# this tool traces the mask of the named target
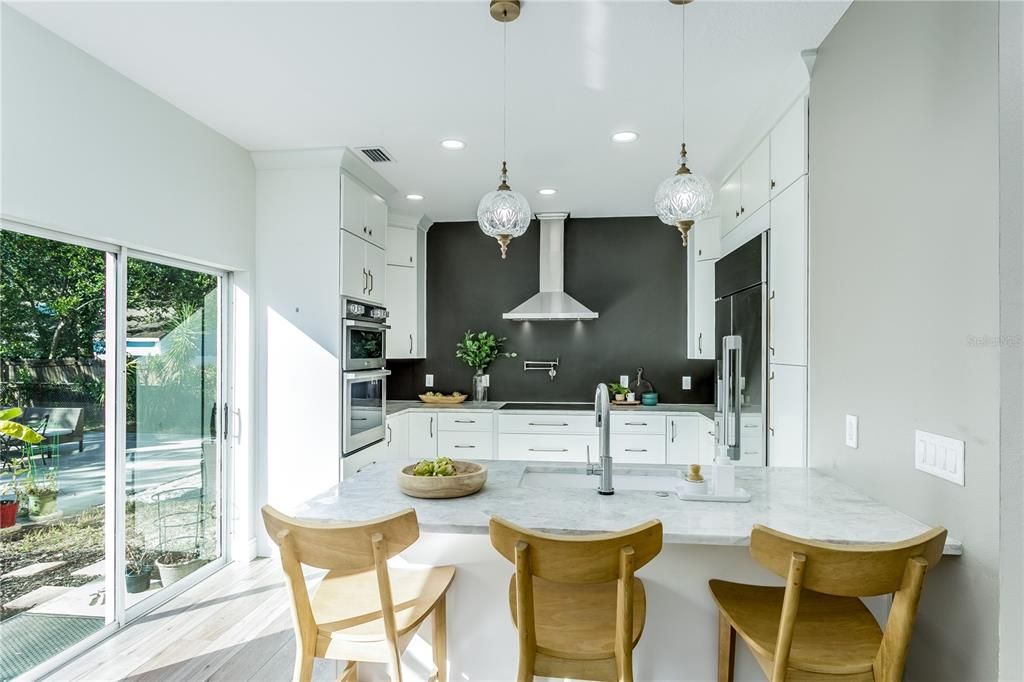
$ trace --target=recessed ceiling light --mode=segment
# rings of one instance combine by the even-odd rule
[[[538,190],[538,194],[548,196],[556,194],[558,190],[554,188],[542,188]]]
[[[449,150],[455,151],[464,149],[466,145],[463,141],[456,139],[445,139],[441,141],[441,145],[444,149]]]
[[[407,194],[406,199],[413,201],[420,201],[424,199],[423,195],[417,194]]]
[[[627,143],[636,141],[639,137],[637,133],[632,131],[620,131],[614,133],[612,136],[612,141],[619,143]]]

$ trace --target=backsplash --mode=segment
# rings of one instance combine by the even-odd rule
[[[490,367],[492,401],[591,401],[597,382],[617,382],[622,374],[633,376],[640,365],[663,402],[709,403],[713,401],[714,362],[686,359],[686,252],[677,232],[653,217],[567,219],[565,227],[565,291],[601,315],[597,320],[562,322],[512,322],[501,316],[538,291],[539,223],[534,221],[525,235],[510,242],[508,259],[502,262],[496,241],[484,236],[475,222],[433,224],[427,235],[427,360],[389,361],[388,398],[413,399],[424,390],[424,374],[434,374],[434,391],[471,393],[473,371],[455,357],[455,346],[467,330],[487,330],[508,338],[505,350],[518,352],[518,358],[500,358]],[[559,358],[558,374],[552,381],[545,371],[523,372],[523,360],[551,361]],[[681,377],[691,376],[692,390],[681,390]]]

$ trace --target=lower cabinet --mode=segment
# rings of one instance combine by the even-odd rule
[[[389,416],[387,420],[385,439],[388,460],[409,459],[409,414],[405,413],[395,416]]]
[[[508,460],[585,462],[589,459],[596,464],[598,456],[598,437],[585,435],[513,434],[501,433],[498,437],[498,459]]]
[[[669,417],[667,423],[667,433],[665,438],[668,464],[681,465],[700,463],[705,463],[701,458],[699,443],[700,428],[702,417],[698,415],[682,415]]]
[[[493,435],[491,431],[440,431],[437,440],[437,455],[449,457],[455,459],[493,459]]]
[[[610,449],[614,464],[666,464],[666,438],[662,435],[650,435],[616,434],[612,433],[610,440]]]
[[[438,451],[438,413],[429,412],[412,411],[408,413],[408,457],[415,460],[436,458]]]

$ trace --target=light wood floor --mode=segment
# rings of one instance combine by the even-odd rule
[[[233,682],[252,680],[275,682],[291,679],[294,653],[291,618],[279,563],[265,558],[248,564],[231,564],[197,586],[141,618],[51,675],[48,680],[81,680],[184,681],[225,680]],[[316,680],[337,680],[337,668],[334,662],[318,660],[313,674]]]

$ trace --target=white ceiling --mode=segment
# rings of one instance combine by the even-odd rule
[[[249,150],[384,145],[396,162],[373,167],[399,190],[391,207],[405,213],[425,212],[437,221],[474,219],[479,196],[495,187],[501,158],[502,26],[489,17],[486,0],[401,2],[169,2],[90,2],[13,3],[16,9]],[[683,10],[665,0],[603,2],[525,1],[521,18],[509,26],[509,184],[526,195],[534,211],[565,210],[577,216],[651,215],[656,184],[674,171],[681,134],[681,45]],[[799,51],[818,46],[850,3],[843,1],[739,2],[699,0],[686,8],[686,123],[691,168],[718,183],[808,82]],[[640,140],[627,146],[610,142],[612,131],[637,130]],[[464,140],[468,147],[459,153],[442,150],[438,142],[447,136]],[[538,196],[540,187],[557,187],[556,196]],[[423,202],[407,201],[407,192],[425,195]]]

